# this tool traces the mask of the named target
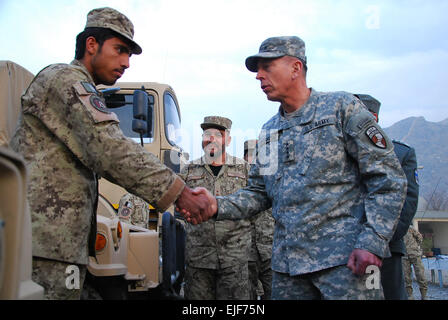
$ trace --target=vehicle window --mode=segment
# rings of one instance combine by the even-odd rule
[[[133,109],[133,94],[113,94],[106,98],[106,102],[109,111],[114,112],[118,117],[120,121],[119,126],[123,132],[125,136],[132,138],[140,138],[139,133],[132,131]],[[143,135],[145,144],[152,142],[152,137],[153,135],[151,131],[154,126],[154,118],[152,110],[153,108],[149,101],[153,100],[154,102],[154,97],[148,94],[149,102],[148,100],[148,117],[147,121],[148,129],[152,128],[149,132]]]
[[[180,118],[175,100],[169,92],[164,93],[164,103],[165,125],[165,132],[167,139],[170,143],[170,144],[180,146],[181,140],[181,133],[180,135],[181,123]]]

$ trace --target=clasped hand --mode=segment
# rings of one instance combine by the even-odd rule
[[[208,220],[217,213],[217,203],[216,199],[206,188],[200,187],[193,189],[188,188],[186,185],[184,189],[179,197],[176,202],[176,210],[189,222],[193,224],[199,224]]]

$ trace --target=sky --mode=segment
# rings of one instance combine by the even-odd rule
[[[182,145],[192,159],[201,156],[201,133],[200,124],[205,116],[218,115],[230,118],[232,123],[230,154],[242,157],[244,140],[256,138],[263,124],[278,112],[279,103],[268,101],[253,73],[245,69],[244,60],[257,52],[262,41],[271,36],[297,35],[305,41],[308,64],[307,85],[319,91],[341,91],[369,94],[381,101],[380,126],[387,127],[408,117],[424,117],[427,121],[438,122],[448,118],[448,104],[446,82],[448,75],[448,18],[448,1],[444,0],[369,0],[290,0],[206,0],[137,0],[133,1],[99,0],[38,0],[0,0],[0,30],[2,37],[0,60],[12,60],[35,74],[49,64],[62,62],[69,63],[74,57],[76,35],[84,29],[87,13],[94,8],[108,6],[119,10],[132,20],[135,30],[134,40],[143,48],[143,54],[131,56],[130,67],[119,81],[152,81],[170,84],[175,91],[180,104],[182,123]]]

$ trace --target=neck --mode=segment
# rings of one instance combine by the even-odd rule
[[[306,84],[302,89],[298,90],[295,91],[295,94],[288,97],[280,103],[284,111],[288,113],[291,113],[298,110],[299,109],[307,102],[309,98],[311,93],[311,89],[306,87]]]
[[[206,163],[212,166],[220,166],[224,165],[226,160],[226,156],[224,152],[221,156],[222,157],[210,157],[206,155]]]

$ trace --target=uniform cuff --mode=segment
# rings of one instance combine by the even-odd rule
[[[156,205],[160,212],[164,212],[172,203],[174,203],[179,196],[183,190],[185,186],[185,182],[179,177],[177,175],[173,182],[168,189],[162,196],[159,200]]]
[[[389,244],[387,240],[381,238],[372,231],[366,230],[368,231],[363,232],[359,235],[358,239],[355,245],[355,248],[360,249],[366,250],[376,255],[381,258],[387,258],[391,256],[389,248]]]

